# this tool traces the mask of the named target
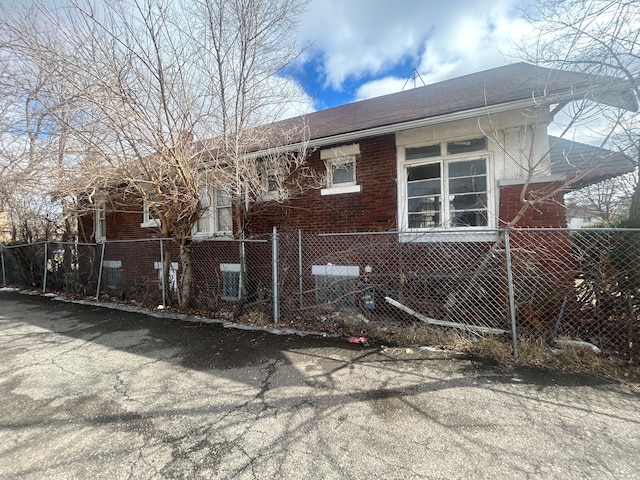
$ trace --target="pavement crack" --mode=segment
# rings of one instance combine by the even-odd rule
[[[255,399],[260,401],[263,405],[263,410],[267,409],[269,406],[265,400],[265,396],[271,388],[271,381],[273,376],[277,370],[277,361],[271,361],[266,367],[266,375],[260,386],[260,391],[255,395]]]

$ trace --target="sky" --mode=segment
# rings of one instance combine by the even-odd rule
[[[419,86],[519,61],[513,54],[513,42],[533,31],[523,17],[518,7],[524,5],[522,0],[311,0],[305,13],[300,19],[298,42],[310,45],[290,73],[306,94],[314,111]]]

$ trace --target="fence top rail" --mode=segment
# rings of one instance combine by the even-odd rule
[[[269,243],[269,240],[255,239],[241,239],[229,237],[214,237],[204,238],[201,237],[197,238],[191,238],[192,242],[196,243],[215,242],[231,242],[254,243]],[[133,239],[111,240],[105,240],[97,243],[99,244],[120,243],[146,242],[157,241],[174,241],[174,239],[162,237],[163,238],[153,238]]]
[[[8,249],[21,248],[21,247],[34,246],[47,244],[52,242],[42,241],[37,241],[39,242],[27,243],[12,245],[2,245],[2,248]]]
[[[512,227],[510,228],[482,229],[474,229],[469,231],[453,230],[411,231],[382,231],[360,232],[346,232],[324,233],[316,234],[320,237],[354,236],[375,235],[405,235],[420,236],[459,235],[463,241],[466,235],[471,235],[479,233],[502,233],[507,231],[514,232],[640,232],[640,228],[634,228],[596,227],[592,228],[588,227],[583,228],[539,227],[533,227],[529,228],[521,227]]]

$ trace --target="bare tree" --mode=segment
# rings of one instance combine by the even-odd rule
[[[625,80],[637,103],[640,99],[640,4],[633,0],[538,0],[524,12],[538,33],[534,38],[529,38],[519,44],[517,50],[518,55],[533,63],[547,65],[555,68],[616,77]],[[638,146],[638,118],[636,114],[615,109],[601,109],[601,118],[607,119],[602,137],[610,145],[633,158],[637,158]],[[630,225],[640,226],[640,183],[632,196],[629,212]]]
[[[588,219],[591,222],[597,222],[608,224],[615,222],[628,215],[633,192],[638,181],[635,173],[628,174],[608,179],[576,190],[567,195],[566,199],[568,216]]]
[[[20,241],[49,240],[58,230],[62,212],[52,197],[52,191],[45,186],[50,185],[51,176],[58,168],[59,157],[64,149],[55,112],[61,98],[50,89],[54,72],[24,55],[8,31],[2,30],[0,34],[0,92],[1,100],[0,115],[0,210],[4,210],[3,220],[6,240],[15,242]]]
[[[138,198],[138,212],[144,202],[158,220],[160,235],[173,239],[179,245],[182,274],[180,303],[189,303],[189,287],[192,275],[190,244],[194,227],[205,208],[200,195],[210,185],[225,190],[236,206],[236,231],[243,233],[251,206],[261,198],[267,165],[286,177],[302,167],[305,157],[303,140],[296,151],[280,149],[292,137],[304,140],[304,125],[289,125],[287,132],[267,130],[259,126],[277,119],[283,108],[295,99],[281,72],[301,51],[292,43],[293,26],[305,2],[298,0],[202,0],[190,2],[141,0],[121,1],[70,0],[59,8],[49,8],[43,2],[32,10],[4,14],[1,27],[13,41],[6,43],[10,50],[27,56],[33,63],[50,72],[48,88],[65,98],[52,113],[61,130],[65,148],[57,177],[64,181],[56,188],[74,195],[85,192],[91,206],[100,190],[117,190],[127,199]],[[262,150],[260,157],[251,152]]]

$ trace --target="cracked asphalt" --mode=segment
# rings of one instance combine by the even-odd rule
[[[467,357],[421,349],[407,350],[352,346],[343,339],[273,334],[163,318],[0,290],[0,479],[75,479],[234,478],[244,479],[499,478],[640,478],[640,395],[632,389],[590,377],[523,369],[508,372]]]

